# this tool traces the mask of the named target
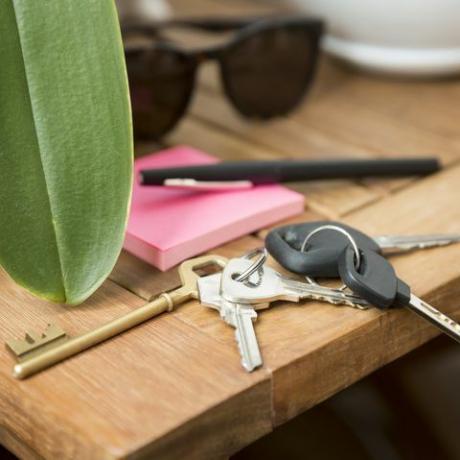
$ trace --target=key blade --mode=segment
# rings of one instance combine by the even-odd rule
[[[247,372],[251,372],[263,364],[253,324],[253,318],[255,321],[257,314],[254,309],[245,305],[234,304],[234,319],[235,335],[241,357],[241,364]]]
[[[355,294],[340,290],[341,289],[330,288],[289,279],[284,280],[285,287],[293,292],[301,299],[308,299],[322,301],[336,305],[344,305],[360,309],[366,309],[370,307],[370,304],[365,300]]]
[[[378,236],[374,238],[375,242],[380,246],[383,254],[387,254],[408,251],[416,249],[423,249],[448,245],[460,242],[460,234],[430,234],[432,235],[408,236],[396,236],[398,235],[390,236]]]
[[[312,293],[301,297],[310,299],[329,303],[335,305],[343,305],[348,306],[359,309],[367,309],[371,306],[368,302],[355,295],[347,294],[343,292],[337,291],[338,292],[316,293]]]
[[[368,302],[353,294],[349,294],[339,290],[325,287],[312,285],[307,283],[286,278],[268,266],[264,266],[264,273],[260,285],[255,288],[246,286],[242,283],[236,281],[232,279],[232,275],[240,272],[248,266],[251,262],[245,259],[233,259],[229,261],[222,274],[221,295],[230,302],[254,305],[261,302],[270,302],[281,300],[293,302],[297,302],[301,299],[309,299],[328,302],[337,305],[345,305],[357,308],[363,309],[369,306]]]
[[[405,306],[410,310],[431,323],[441,330],[453,339],[460,343],[460,324],[455,321],[436,309],[413,294],[411,294],[410,302]]]

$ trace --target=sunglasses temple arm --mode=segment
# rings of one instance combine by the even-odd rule
[[[251,17],[241,18],[242,17],[202,18],[180,19],[171,21],[171,24],[174,25],[186,27],[197,28],[202,30],[219,32],[220,31],[229,31],[242,28],[260,20],[266,18],[262,16]]]
[[[198,29],[211,32],[230,31],[245,27],[259,20],[266,19],[266,16],[253,16],[255,17],[238,18],[240,17],[204,18],[177,19],[168,21],[164,21],[156,23],[127,23],[123,25],[123,32],[140,32],[154,34],[159,31],[171,27],[180,27]]]

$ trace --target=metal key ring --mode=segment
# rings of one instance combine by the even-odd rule
[[[244,258],[251,259],[260,253],[260,257],[255,260],[253,264],[252,264],[242,273],[235,277],[235,281],[242,282],[247,281],[250,277],[253,274],[261,269],[267,258],[268,254],[267,250],[264,246],[260,248],[257,248],[243,255]]]
[[[355,257],[355,266],[358,271],[361,265],[361,257],[358,246],[355,240],[349,232],[342,228],[338,226],[334,225],[323,225],[310,232],[305,238],[301,246],[300,251],[302,252],[306,252],[308,241],[316,234],[322,231],[327,230],[331,230],[336,231],[344,235],[349,241],[354,251]],[[308,276],[305,276],[306,279],[310,284],[319,285],[314,279]],[[344,284],[339,290],[343,291],[348,287]]]

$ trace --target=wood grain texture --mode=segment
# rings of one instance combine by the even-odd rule
[[[304,213],[297,216],[280,221],[279,223],[266,228],[257,233],[257,236],[263,240],[271,230],[278,227],[300,223],[318,220],[327,220],[326,216],[322,215],[311,210],[307,208]]]
[[[196,117],[214,127],[219,127],[239,136],[251,139],[253,143],[272,146],[291,157],[301,156],[306,158],[351,156],[366,157],[392,157],[437,154],[446,165],[455,163],[458,157],[460,137],[456,131],[454,109],[447,107],[448,94],[452,94],[454,101],[460,89],[460,83],[446,81],[435,84],[431,82],[418,83],[402,82],[382,77],[370,78],[327,57],[323,57],[318,74],[310,94],[298,110],[287,119],[270,121],[268,130],[263,130],[263,124],[252,122],[239,117],[226,101],[216,82],[217,76],[208,70],[202,73],[203,86],[191,111]],[[403,188],[413,182],[409,179],[365,180],[360,182],[378,195]],[[417,97],[417,91],[424,96]],[[432,122],[435,127],[428,129]],[[211,106],[213,110],[205,110]]]
[[[282,303],[266,311],[260,313],[256,328],[265,363],[265,368],[273,375],[273,404],[276,424],[282,423],[352,383],[375,369],[420,345],[438,333],[435,329],[406,311],[400,310],[385,313],[375,310],[361,311],[314,302],[306,302],[299,305]],[[418,232],[459,231],[460,209],[452,210],[449,197],[459,193],[460,168],[453,169],[418,182],[413,187],[395,194],[349,216],[347,222],[372,234],[389,233],[413,234]],[[416,252],[394,258],[397,270],[404,279],[411,283],[415,292],[448,312],[459,308],[455,301],[460,289],[458,281],[460,272],[454,262],[460,254],[460,246]],[[209,310],[200,310],[195,304],[187,304],[176,313],[184,322],[214,337],[218,337],[220,342],[230,348],[234,346],[233,334],[225,324],[215,321],[216,312]],[[237,241],[223,254],[230,256],[243,252],[260,242],[251,240],[247,242]],[[426,206],[414,216],[413,209],[415,200],[430,202],[430,206]],[[301,217],[306,220],[318,217],[307,213]],[[448,261],[448,269],[439,270],[444,261]],[[385,221],[384,217],[391,214],[393,218]]]
[[[144,262],[126,251],[123,251],[113,271],[110,276],[110,279],[140,297],[146,300],[150,300],[162,293],[176,288],[180,286],[180,278],[176,267],[164,272]],[[246,236],[234,240],[208,252],[211,254],[217,254],[228,258],[237,256],[262,245],[262,241],[256,237]]]
[[[223,160],[231,161],[253,159],[272,160],[298,157],[295,150],[277,150],[275,146],[261,144],[247,137],[242,137],[216,126],[211,127],[204,121],[191,118],[182,122],[174,133],[168,138],[168,142],[186,144],[213,154]],[[343,181],[320,181],[286,184],[290,188],[306,196],[306,205],[333,218],[339,217],[354,209],[371,203],[379,198],[383,194],[352,181],[341,180]]]
[[[267,366],[273,374],[275,424],[282,423],[385,364],[415,348],[439,333],[435,328],[408,311],[401,309],[383,312],[377,310],[357,311],[347,307],[337,307],[310,302],[297,306],[282,305],[265,312],[258,325],[258,332]],[[453,204],[452,198],[460,194],[460,166],[418,182],[411,187],[351,215],[344,221],[373,235],[389,233],[408,234],[460,231],[460,207]],[[411,285],[414,293],[432,303],[441,310],[459,318],[460,271],[458,261],[460,254],[460,244],[447,247],[415,252],[391,258],[399,276]]]
[[[233,330],[222,321],[217,312],[201,306],[196,300],[26,381],[18,382],[11,377],[12,358],[5,349],[0,350],[0,442],[23,458],[101,459],[124,458],[224,458],[282,423],[430,339],[438,331],[408,311],[361,311],[316,302],[280,303],[260,313],[255,325],[265,366],[250,376],[241,369]],[[263,124],[241,119],[221,96],[213,67],[203,69],[197,94],[190,113],[164,144],[186,143],[226,159],[252,159],[350,157],[379,157],[430,153],[441,154],[447,170],[425,179],[347,181],[304,184],[298,190],[306,195],[306,212],[292,221],[339,217],[370,234],[446,232],[460,231],[460,185],[458,111],[460,85],[457,81],[429,82],[405,82],[368,76],[324,58],[317,79],[305,104],[292,117]],[[81,333],[136,307],[162,291],[174,288],[179,283],[175,269],[164,274],[124,252],[109,280],[87,303],[71,309],[34,299],[0,273],[0,341],[20,336],[24,329],[42,329],[52,320],[74,334]],[[459,267],[460,245],[401,255],[392,259],[400,276],[411,284],[415,293],[460,319],[460,272]],[[278,5],[240,0],[172,0],[173,9],[180,14],[274,12]],[[240,238],[212,251],[230,258],[260,245],[267,228],[255,235]],[[157,150],[164,145],[148,142],[136,145],[138,155]]]
[[[20,382],[11,377],[13,360],[5,348],[0,353],[0,413],[3,429],[0,434],[11,449],[20,454],[6,434],[11,433],[27,448],[46,458],[125,458],[151,451],[157,439],[167,444],[166,436],[181,427],[174,439],[176,443],[183,436],[182,446],[189,434],[193,434],[192,458],[227,455],[238,447],[244,437],[247,442],[271,430],[270,382],[265,372],[249,375],[242,372],[232,346],[223,351],[219,341],[197,328],[180,320],[177,313],[161,316],[30,379]],[[88,301],[77,308],[68,309],[33,298],[16,286],[2,273],[0,279],[1,299],[0,340],[19,337],[25,328],[39,331],[49,322],[58,323],[70,333],[75,334],[91,329],[145,302],[109,281]],[[226,440],[206,428],[213,423],[224,428]],[[204,309],[195,301],[195,309]],[[221,322],[216,314],[213,321]]]
[[[124,250],[120,255],[116,265],[110,276],[111,280],[146,300],[150,300],[162,293],[176,288],[180,286],[180,280],[177,268],[170,269],[165,273],[141,260]]]

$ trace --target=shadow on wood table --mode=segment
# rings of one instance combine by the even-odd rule
[[[319,460],[454,460],[460,458],[460,441],[458,437],[458,427],[460,423],[460,403],[457,396],[460,379],[460,347],[445,337],[441,337],[380,370],[282,426],[235,455],[232,460],[275,459],[301,460],[308,458]]]

